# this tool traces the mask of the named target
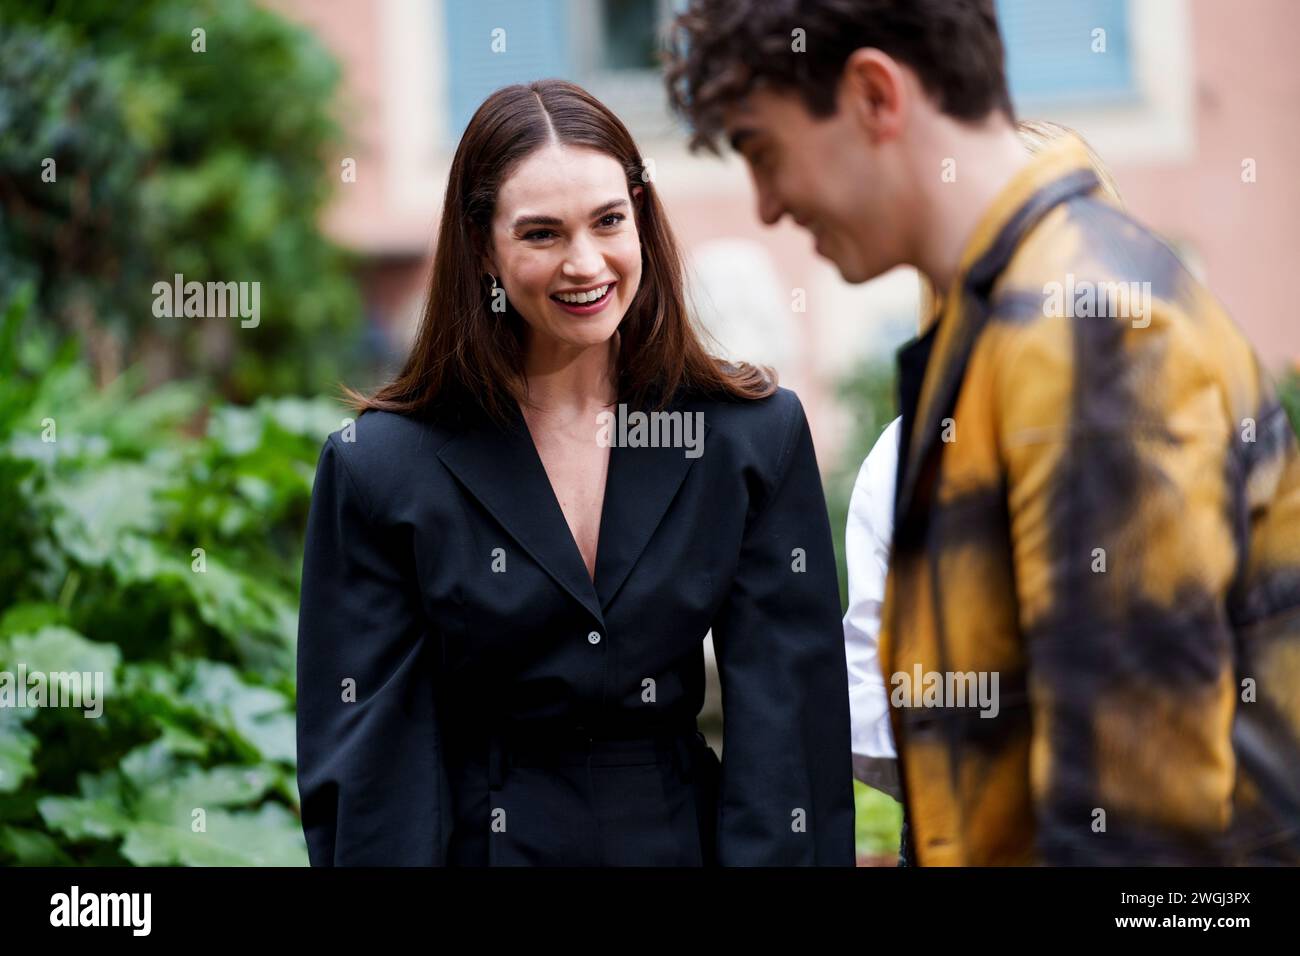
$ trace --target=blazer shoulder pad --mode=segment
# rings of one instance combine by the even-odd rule
[[[429,462],[435,459],[437,449],[451,436],[429,421],[377,409],[360,415],[353,422],[331,433],[323,442],[322,459],[330,449],[366,501],[375,503],[384,501],[401,492],[399,483],[418,473],[429,473]]]
[[[708,428],[705,455],[717,455],[735,463],[737,467],[759,476],[761,485],[770,490],[788,468],[789,461],[799,443],[801,431],[807,427],[806,413],[795,391],[779,386],[774,393],[762,399],[729,401],[706,401],[693,403],[692,410],[702,412]]]

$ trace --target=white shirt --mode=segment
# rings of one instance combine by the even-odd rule
[[[878,653],[879,631],[892,534],[900,419],[896,419],[888,425],[861,466],[851,496],[846,529],[845,547],[850,605],[843,621],[846,649],[851,719],[851,745],[854,776],[864,783],[901,800],[896,756],[889,714],[889,702]]]

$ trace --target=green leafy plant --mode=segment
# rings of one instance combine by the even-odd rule
[[[138,373],[129,372],[105,390],[97,389],[76,350],[27,317],[32,295],[19,294],[0,320],[0,496],[13,519],[0,522],[0,671],[103,673],[102,715],[91,719],[68,707],[0,707],[0,864],[306,864],[305,845],[296,813],[294,691],[294,656],[302,535],[317,455],[325,435],[342,424],[342,410],[328,401],[267,397],[248,407],[214,404],[198,385],[174,384],[141,394]]]
[[[863,462],[884,430],[897,415],[893,369],[886,360],[870,359],[862,362],[838,383],[837,399],[853,416],[844,444],[837,457],[837,466],[825,479],[826,499],[833,535],[842,601],[847,612],[847,572],[844,551],[844,536],[853,486]]]
[[[110,381],[131,363],[146,363],[152,384],[174,378],[203,378],[228,398],[247,402],[260,395],[302,393],[354,375],[362,311],[347,257],[321,234],[316,223],[336,181],[328,165],[341,137],[332,109],[340,71],[311,33],[251,0],[86,0],[77,3],[7,0],[0,9],[0,306],[22,282],[35,285],[37,311],[64,333],[79,339],[98,384]],[[178,273],[187,281],[259,283],[259,322],[245,329],[235,317],[156,316],[156,282],[172,283]],[[204,30],[202,49],[196,49],[195,30]]]

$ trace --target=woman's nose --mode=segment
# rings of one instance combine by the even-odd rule
[[[563,266],[563,271],[566,276],[577,278],[592,277],[603,269],[603,259],[595,245],[589,238],[577,238],[570,245]]]

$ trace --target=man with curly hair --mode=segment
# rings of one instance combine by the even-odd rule
[[[789,214],[849,282],[864,282],[902,264],[916,267],[938,291],[942,305],[898,356],[901,421],[892,541],[879,647],[914,859],[928,865],[1300,862],[1300,463],[1294,433],[1251,347],[1217,301],[1164,244],[1103,193],[1084,146],[1070,137],[1030,157],[1017,139],[994,0],[692,0],[673,25],[667,80],[673,106],[690,122],[693,145],[718,151],[722,138],[743,155],[753,179],[759,218],[770,226]],[[974,687],[997,687],[993,707]]]

